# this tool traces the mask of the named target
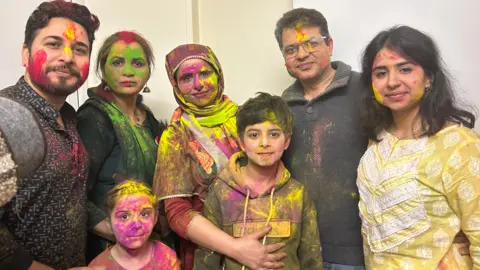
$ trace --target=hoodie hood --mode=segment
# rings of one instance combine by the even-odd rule
[[[291,176],[288,170],[286,170],[284,164],[280,159],[279,165],[277,170],[276,179],[275,185],[267,190],[262,194],[257,194],[250,188],[246,185],[241,173],[240,169],[248,164],[248,158],[244,152],[237,152],[236,154],[232,155],[229,161],[228,165],[222,172],[219,176],[219,180],[225,182],[229,186],[242,194],[246,196],[249,195],[249,197],[253,199],[262,196],[268,196],[273,187],[277,192],[279,190],[290,180]]]

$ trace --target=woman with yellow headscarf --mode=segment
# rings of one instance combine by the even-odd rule
[[[268,233],[268,228],[241,239],[235,239],[216,227],[201,215],[203,200],[206,196],[209,187],[220,172],[226,166],[231,155],[240,151],[240,140],[236,131],[236,117],[237,106],[224,93],[224,79],[222,69],[218,60],[213,52],[209,47],[197,44],[186,44],[173,49],[166,57],[166,69],[174,91],[174,95],[179,106],[173,114],[169,127],[162,135],[159,146],[158,157],[153,187],[158,197],[164,204],[165,212],[169,226],[180,238],[177,244],[177,252],[182,262],[182,269],[193,269],[193,258],[196,246],[193,242],[231,257],[252,268],[262,267],[275,268],[283,265],[275,262],[284,254],[267,254],[280,248],[283,245],[262,246],[257,239]]]

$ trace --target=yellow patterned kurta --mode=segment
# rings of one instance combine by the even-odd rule
[[[381,141],[370,146],[362,158],[359,166],[357,183],[360,195],[359,205],[362,222],[362,231],[367,269],[473,269],[480,269],[480,136],[474,131],[460,126],[449,126],[433,136],[414,140],[400,140],[385,131],[380,135]],[[462,231],[470,240],[470,255],[465,242],[454,240],[455,236]]]

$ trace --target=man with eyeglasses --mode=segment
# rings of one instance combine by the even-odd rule
[[[289,74],[297,80],[285,90],[282,96],[295,115],[295,124],[290,146],[284,155],[284,160],[293,177],[305,185],[315,203],[318,213],[318,223],[323,252],[325,269],[351,270],[364,269],[364,260],[358,208],[359,195],[356,185],[357,168],[360,159],[367,147],[367,139],[361,134],[360,125],[360,74],[351,70],[350,66],[340,61],[331,62],[333,40],[329,33],[327,21],[321,13],[313,9],[298,8],[285,13],[276,26],[275,35],[285,60],[285,65]]]

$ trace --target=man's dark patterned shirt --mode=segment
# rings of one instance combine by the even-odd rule
[[[42,164],[31,174],[19,180],[18,192],[12,200],[0,209],[0,269],[25,269],[29,267],[34,259],[55,269],[63,269],[86,265],[84,256],[86,243],[87,217],[86,206],[87,154],[76,129],[76,112],[67,102],[58,113],[55,107],[37,94],[25,81],[22,76],[16,85],[0,90],[0,96],[9,98],[23,104],[33,112],[43,131],[45,144],[37,147],[46,147],[46,154]],[[64,125],[64,129],[58,124],[57,119],[61,114]],[[0,121],[15,121],[15,119],[0,119]]]

